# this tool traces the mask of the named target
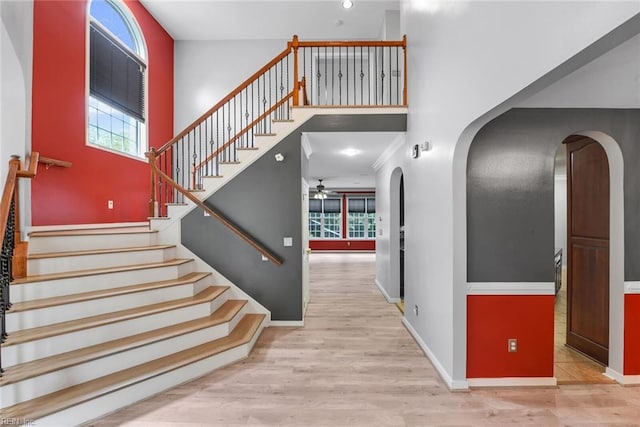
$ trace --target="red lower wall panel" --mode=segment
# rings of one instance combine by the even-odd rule
[[[320,251],[375,251],[375,240],[309,240],[309,246],[311,250]]]
[[[625,301],[624,346],[624,364],[623,371],[624,375],[640,375],[640,295],[636,294],[625,294]]]
[[[32,108],[32,149],[44,156],[72,162],[72,168],[52,167],[48,170],[41,166],[36,177],[32,182],[32,224],[37,225],[121,222],[143,221],[147,218],[150,187],[150,173],[147,163],[98,149],[86,146],[87,61],[86,56],[87,2],[82,0],[38,1],[34,2],[33,79]],[[137,0],[125,1],[141,28],[145,38],[148,56],[148,95],[147,126],[150,147],[159,147],[173,137],[173,40]],[[107,209],[107,200],[114,201],[114,209]]]
[[[554,295],[517,296],[507,295],[469,295],[467,299],[467,378],[537,377],[553,377],[554,340]],[[518,352],[508,353],[508,341],[511,337],[518,339]]]

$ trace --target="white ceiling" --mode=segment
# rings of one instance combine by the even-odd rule
[[[350,9],[344,9],[339,0],[296,0],[284,1],[256,0],[252,1],[244,0],[140,0],[145,7],[175,40],[239,40],[262,39],[291,39],[295,33],[303,40],[377,39],[381,36],[385,10],[399,10],[400,0],[354,0],[354,6]]]
[[[373,165],[386,149],[393,144],[398,137],[404,133],[398,132],[309,132],[304,134],[303,139],[307,140],[311,149],[311,154],[309,158],[309,187],[315,187],[318,183],[318,179],[324,179],[323,184],[329,189],[344,189],[375,188],[375,174]],[[358,150],[357,154],[350,156],[345,154],[344,150]]]

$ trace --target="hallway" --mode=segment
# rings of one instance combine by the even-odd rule
[[[222,425],[361,426],[384,425],[397,426],[526,424],[547,426],[573,424],[605,425],[609,424],[640,425],[640,387],[622,387],[618,385],[572,385],[543,389],[498,389],[451,393],[401,323],[401,314],[394,305],[386,303],[374,284],[375,254],[315,254],[311,255],[311,297],[304,328],[267,328],[248,359],[153,397],[95,422],[94,426],[169,426]]]

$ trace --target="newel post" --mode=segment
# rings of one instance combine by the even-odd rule
[[[293,69],[293,78],[294,82],[293,95],[293,106],[299,106],[299,93],[300,85],[298,77],[298,51],[299,43],[298,36],[294,34],[291,44],[293,51],[294,56]]]
[[[151,192],[148,209],[149,215],[151,217],[159,217],[158,209],[158,205],[156,197],[156,176],[155,169],[156,155],[155,148],[151,147],[149,152],[146,152],[145,154],[149,161],[150,170],[151,174]]]

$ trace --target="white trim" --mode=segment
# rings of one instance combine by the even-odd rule
[[[555,286],[553,282],[467,282],[467,295],[555,295]]]
[[[390,297],[384,288],[378,280],[376,277],[375,282],[375,283],[378,288],[388,303],[396,303],[401,301],[401,299],[399,298],[394,298]]]
[[[271,327],[303,327],[304,325],[304,320],[298,321],[275,321],[271,320],[268,326]]]
[[[303,152],[306,158],[309,159],[313,152],[311,145],[309,141],[308,136],[306,132],[301,133],[301,144]]]
[[[504,378],[469,378],[467,381],[469,388],[501,387],[557,387],[557,379],[554,377],[508,377]]]
[[[418,345],[427,357],[450,390],[468,390],[468,381],[454,381],[446,371],[433,353],[404,316],[402,322],[414,339]]]
[[[640,385],[640,375],[624,375],[608,367],[607,367],[603,375],[614,380],[618,383],[622,385]]]
[[[134,222],[112,223],[81,224],[55,225],[33,226],[25,228],[27,233],[33,232],[46,231],[75,230],[92,229],[117,228],[149,226],[148,220],[143,222]]]
[[[624,288],[624,293],[627,294],[640,294],[640,281],[625,281]]]
[[[397,136],[372,165],[373,169],[377,172],[380,167],[385,163],[393,156],[395,152],[403,146],[405,142],[405,132]]]

